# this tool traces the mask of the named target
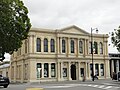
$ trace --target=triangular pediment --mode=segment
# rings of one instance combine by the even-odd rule
[[[78,27],[74,25],[67,27],[60,30],[60,32],[67,33],[80,34],[89,34],[89,33]]]

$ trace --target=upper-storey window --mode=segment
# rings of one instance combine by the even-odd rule
[[[100,44],[100,54],[103,54],[103,45],[101,41]]]
[[[46,37],[44,40],[44,52],[48,52],[48,39]]]
[[[91,49],[92,45],[91,44],[93,43],[89,42],[89,54],[92,54],[92,47]]]
[[[41,39],[39,38],[38,37],[36,43],[37,47],[36,45],[36,50],[37,52],[41,52]]]
[[[74,40],[71,40],[71,53],[74,53]]]
[[[83,53],[83,43],[80,39],[79,44],[79,53]]]
[[[62,53],[65,53],[66,51],[66,43],[64,39],[62,39]]]
[[[55,40],[53,39],[52,38],[50,43],[51,45],[51,52],[55,52]]]
[[[27,45],[27,38],[25,41],[25,53],[27,53],[28,45],[27,47],[28,43]]]
[[[98,54],[98,46],[97,42],[94,42],[94,54]]]

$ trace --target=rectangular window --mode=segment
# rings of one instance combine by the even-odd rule
[[[37,78],[41,78],[42,74],[42,72],[41,63],[37,63]]]
[[[51,66],[51,77],[55,77],[56,76],[55,71],[56,73],[55,68],[55,63],[52,63]]]
[[[49,76],[49,72],[48,63],[45,63],[44,66],[44,77],[48,77]]]
[[[104,64],[101,64],[100,68],[101,66],[101,76],[104,76]]]
[[[63,68],[63,77],[67,77],[67,68]]]
[[[95,75],[99,76],[99,68],[98,64],[95,64]]]

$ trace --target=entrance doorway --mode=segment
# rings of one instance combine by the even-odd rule
[[[76,80],[76,67],[73,63],[71,66],[71,78],[72,80]]]

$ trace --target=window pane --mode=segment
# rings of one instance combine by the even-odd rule
[[[63,68],[63,77],[67,77],[67,68]]]
[[[37,78],[41,78],[42,74],[41,63],[37,63]]]
[[[37,43],[36,41],[37,45],[37,52],[41,52],[41,42],[40,38],[37,38]]]
[[[83,45],[82,41],[79,41],[79,53],[83,53]]]
[[[51,77],[55,77],[55,71],[56,73],[55,68],[55,63],[52,63],[51,66]]]
[[[48,69],[49,71],[48,64],[49,63],[45,63],[44,66],[44,77],[48,77],[48,71],[49,73]]]
[[[71,40],[71,53],[74,53],[74,40]]]
[[[51,52],[55,52],[55,43],[54,39],[51,39]]]
[[[104,76],[104,64],[101,64],[101,76]]]
[[[44,42],[44,52],[48,52],[48,41],[45,37]]]
[[[67,52],[65,50],[66,46],[65,48],[66,44],[65,40],[62,40],[62,53],[63,53]]]
[[[95,64],[95,75],[99,76],[99,68],[98,64]]]
[[[94,42],[94,54],[98,54],[98,47],[97,42]]]

